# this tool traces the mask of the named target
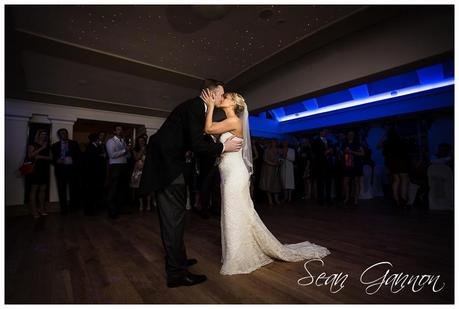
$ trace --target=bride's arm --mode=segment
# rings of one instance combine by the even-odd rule
[[[213,105],[210,105],[207,112],[205,126],[204,131],[208,134],[216,135],[231,131],[237,129],[238,122],[238,118],[228,118],[220,122],[212,122],[213,113],[214,107]]]
[[[238,124],[239,118],[228,118],[220,122],[213,122],[213,114],[215,106],[215,98],[207,93],[203,93],[202,97],[208,108],[205,123],[204,132],[207,134],[216,135],[220,134],[234,130],[238,128]]]

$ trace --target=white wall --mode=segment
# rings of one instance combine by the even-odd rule
[[[5,205],[21,205],[24,201],[24,182],[22,177],[18,173],[18,169],[24,159],[27,140],[28,125],[33,116],[33,121],[39,121],[46,122],[51,124],[51,141],[55,142],[57,138],[56,132],[60,128],[67,128],[69,132],[69,137],[72,138],[73,134],[73,126],[77,119],[85,119],[126,123],[146,126],[147,134],[151,135],[161,126],[165,119],[163,118],[92,109],[43,103],[12,99],[7,98],[5,102],[5,201]],[[53,171],[51,171],[50,190],[50,202],[58,201],[56,185]]]
[[[257,109],[304,95],[323,89],[404,65],[453,50],[454,24],[452,15],[445,13],[445,10],[437,10],[427,13],[418,13],[414,7],[409,16],[403,16],[388,20],[333,42],[306,55],[301,58],[268,73],[258,80],[248,85],[242,91],[251,110]]]

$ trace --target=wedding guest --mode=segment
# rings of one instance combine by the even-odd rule
[[[107,200],[106,198],[108,194],[108,156],[106,148],[106,137],[107,135],[105,131],[102,131],[98,132],[98,140],[99,148],[98,146],[99,155],[104,158],[105,162],[104,167],[104,175],[105,173],[104,181],[103,185],[101,189],[103,198],[100,206],[101,210],[107,208]]]
[[[33,162],[34,166],[34,169],[32,173],[26,176],[31,186],[29,198],[29,201],[31,212],[34,218],[39,218],[40,215],[45,216],[47,215],[45,207],[46,190],[47,190],[49,182],[51,156],[50,151],[48,134],[46,130],[41,129],[36,132],[34,137],[34,141],[28,145],[27,154],[27,161]],[[38,209],[37,206],[37,199],[38,201]]]
[[[310,142],[308,138],[304,138],[300,146],[299,155],[299,171],[301,172],[301,176],[304,187],[304,194],[302,199],[306,199],[307,200],[311,198],[312,186],[311,172],[312,168],[312,153],[311,146]]]
[[[283,141],[282,145],[283,147],[281,151],[281,157],[282,159],[280,169],[280,174],[282,183],[282,187],[284,192],[283,202],[287,202],[290,203],[292,199],[292,192],[295,188],[294,164],[295,158],[295,150],[289,146],[289,141]]]
[[[78,185],[79,175],[78,169],[79,167],[81,156],[81,152],[78,143],[68,138],[68,132],[66,128],[61,128],[56,132],[60,140],[52,145],[52,158],[55,169],[55,173],[59,199],[60,208],[62,214],[66,214],[69,211],[76,211],[79,207]],[[67,200],[67,188],[69,191],[69,203]]]
[[[85,151],[84,183],[86,187],[86,199],[84,211],[85,215],[94,215],[99,213],[104,203],[104,199],[103,195],[106,172],[106,162],[104,146],[99,139],[100,134],[92,133],[88,137],[89,143]]]
[[[326,136],[328,133],[328,129],[322,128],[319,132],[319,136],[314,140],[312,145],[314,157],[314,175],[316,179],[317,183],[317,196],[319,205],[323,206],[325,201],[328,205],[332,205],[331,196],[331,184],[332,176],[331,174],[332,170],[331,157],[333,153],[333,149],[331,146],[331,142],[327,140]]]
[[[257,168],[259,167],[258,161],[259,163],[259,154],[257,144],[255,140],[251,140],[252,148],[252,156],[253,168],[253,172],[251,176],[250,186],[250,190],[252,199],[253,201],[255,198],[255,191],[256,185],[258,182],[257,176],[258,174]]]
[[[445,164],[451,168],[453,170],[454,170],[453,163],[453,158],[451,154],[452,148],[450,144],[446,143],[442,143],[437,146],[436,158],[431,159],[431,163],[436,164]]]
[[[107,132],[101,131],[99,132],[98,133],[98,143],[104,145],[104,151],[105,149],[106,137],[106,133]]]
[[[363,160],[364,152],[363,148],[357,138],[355,138],[355,134],[352,130],[347,133],[347,137],[342,150],[344,160],[343,179],[344,205],[347,205],[350,199],[350,186],[353,179],[353,191],[352,195],[353,199],[353,205],[356,206],[358,205],[358,200],[360,193],[360,186],[361,178],[363,175]]]
[[[346,141],[346,134],[343,132],[338,132],[337,136],[337,140],[333,147],[334,149],[333,153],[334,157],[334,163],[333,167],[334,171],[333,176],[334,176],[335,192],[335,200],[341,202],[343,199],[343,186],[344,164],[344,154],[342,150],[343,146]]]
[[[410,175],[410,182],[419,186],[414,199],[413,205],[422,210],[429,210],[429,190],[428,169],[431,163],[431,160],[429,156],[429,151],[427,145],[422,145],[419,150],[419,155],[414,166],[413,172]]]
[[[364,155],[362,159],[362,165],[364,166],[368,165],[371,169],[371,184],[373,184],[374,170],[376,164],[372,158],[373,151],[372,150],[366,141],[363,140],[362,142],[362,146],[364,151]]]
[[[134,164],[134,168],[132,173],[130,182],[130,186],[133,190],[133,196],[138,198],[139,202],[139,210],[141,213],[144,209],[144,205],[146,205],[146,210],[149,211],[151,210],[151,203],[150,199],[152,195],[148,194],[145,196],[139,195],[138,189],[140,185],[140,181],[145,160],[146,153],[146,149],[147,135],[140,135],[136,140],[135,145],[132,151],[132,154],[135,162]]]
[[[113,219],[118,218],[121,211],[121,208],[126,201],[127,196],[126,192],[129,185],[129,178],[127,160],[130,156],[130,145],[127,145],[123,137],[123,129],[122,125],[114,125],[114,136],[106,142],[106,147],[109,159],[108,173],[109,175],[109,191],[108,195],[109,217]]]
[[[253,174],[254,178],[253,180],[254,194],[253,200],[256,201],[260,200],[262,194],[263,196],[264,194],[265,193],[260,190],[259,185],[261,177],[261,171],[263,163],[264,152],[264,148],[261,141],[257,140],[254,140],[254,146],[256,147],[252,147],[253,154],[254,152],[253,148],[256,148],[257,158],[257,159],[253,161],[253,166],[254,170]]]
[[[268,200],[269,205],[272,206],[273,204],[273,200],[272,195],[274,195],[274,200],[276,204],[280,204],[279,198],[279,194],[281,191],[281,182],[279,169],[280,163],[280,157],[278,149],[278,144],[276,140],[272,140],[268,148],[264,151],[263,163],[260,177],[259,188],[266,193]]]
[[[386,135],[382,137],[382,138],[378,145],[378,148],[382,148],[382,152],[385,159],[385,163],[391,175],[392,181],[392,192],[394,201],[398,207],[406,207],[408,200],[408,194],[409,178],[408,174],[409,170],[409,164],[408,151],[406,145],[402,140],[395,128],[391,127],[387,131]]]

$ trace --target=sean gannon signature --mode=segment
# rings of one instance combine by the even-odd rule
[[[440,291],[444,288],[445,284],[444,281],[440,288],[437,287],[438,280],[440,279],[440,275],[413,275],[401,273],[391,273],[390,270],[393,266],[391,262],[385,261],[375,264],[365,269],[360,276],[360,281],[365,287],[366,285],[365,294],[372,295],[378,292],[382,286],[390,286],[390,291],[393,293],[397,293],[406,288],[410,288],[415,293],[420,291],[426,286],[431,285],[432,291],[436,293]],[[313,259],[305,262],[304,267],[308,275],[301,278],[297,281],[300,286],[308,286],[314,284],[317,286],[330,286],[329,288],[331,293],[336,293],[343,289],[345,281],[348,279],[349,275],[341,272],[328,275],[323,272],[317,276],[313,276],[308,268],[308,264],[312,262],[320,262],[324,266],[322,259]],[[382,268],[386,270],[382,276],[375,279],[376,268]]]

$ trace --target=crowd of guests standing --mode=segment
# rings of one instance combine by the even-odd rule
[[[297,199],[308,200],[315,199],[320,206],[331,206],[354,207],[358,206],[361,192],[361,182],[365,165],[371,172],[370,179],[373,180],[376,165],[372,158],[373,151],[369,146],[363,131],[357,132],[353,130],[338,131],[332,134],[327,128],[322,128],[314,135],[302,138],[297,142],[290,143],[286,141],[280,142],[276,140],[261,140],[255,141],[253,148],[257,149],[255,162],[256,172],[254,177],[255,185],[259,192],[254,195],[259,198],[265,195],[269,205],[279,204],[284,205],[291,200],[292,189]],[[429,190],[427,170],[431,163],[439,163],[449,165],[453,171],[452,146],[441,142],[433,160],[424,146],[424,151],[417,150],[414,157],[406,139],[398,133],[395,127],[389,127],[376,146],[382,153],[389,186],[384,189],[384,194],[392,200],[392,205],[400,210],[408,208],[408,191],[411,182],[419,187],[415,200],[420,207],[426,208]]]
[[[54,166],[55,175],[61,214],[65,214],[83,209],[86,215],[95,215],[107,211],[110,218],[116,218],[122,213],[130,213],[133,202],[137,202],[141,211],[149,211],[154,204],[149,195],[139,195],[140,180],[146,153],[147,135],[141,135],[136,138],[135,145],[131,145],[131,141],[124,138],[122,125],[115,125],[112,137],[108,138],[106,132],[93,133],[89,134],[87,146],[82,152],[77,141],[69,139],[67,130],[63,128],[57,131],[58,141],[50,145],[47,130],[40,129],[36,132],[33,142],[28,145],[26,160],[33,163],[34,167],[32,173],[25,176],[30,185],[29,202],[31,212],[34,218],[47,215],[45,199],[50,177],[50,164]]]
[[[251,184],[251,193],[254,201],[267,204],[271,207],[275,205],[287,205],[295,198],[301,198],[305,200],[316,199],[320,205],[332,205],[332,183],[335,183],[335,199],[346,206],[357,205],[360,188],[360,178],[363,174],[363,164],[374,166],[369,148],[356,137],[354,131],[339,134],[338,141],[334,143],[327,139],[328,130],[324,128],[313,139],[303,138],[299,143],[285,140],[267,139],[252,139],[252,151],[254,167]],[[190,152],[187,160],[191,197],[191,207],[206,218],[210,212],[218,213],[220,207],[219,200],[219,194],[218,159],[202,157],[196,157]]]
[[[308,200],[314,197],[320,205],[332,205],[332,184],[334,183],[336,200],[342,201],[344,205],[356,205],[358,201],[360,182],[360,178],[363,174],[363,165],[367,163],[373,166],[370,149],[356,137],[354,131],[338,134],[337,142],[333,142],[327,138],[328,130],[324,127],[313,138],[303,138],[297,143],[273,140],[256,141],[254,146],[257,150],[258,156],[255,160],[258,170],[255,174],[255,187],[265,194],[269,205],[279,204],[284,205],[292,200],[294,190],[301,195],[301,198]]]
[[[141,211],[150,211],[155,205],[154,194],[140,195],[139,186],[146,154],[148,138],[145,134],[137,137],[133,146],[130,139],[125,140],[122,125],[115,125],[112,137],[108,138],[105,132],[93,133],[88,136],[88,143],[83,153],[77,142],[68,138],[68,132],[65,128],[57,131],[59,141],[49,146],[49,137],[46,130],[38,130],[32,143],[28,144],[26,160],[34,162],[34,172],[26,176],[30,186],[29,204],[32,215],[36,218],[47,215],[45,199],[49,181],[50,163],[54,166],[61,213],[65,214],[82,208],[87,216],[107,211],[110,218],[117,218],[120,214],[131,212],[134,204]],[[252,149],[254,168],[251,184],[251,192],[253,200],[262,204],[285,206],[294,199],[309,200],[314,199],[322,206],[341,205],[345,207],[356,207],[359,202],[361,177],[365,165],[369,166],[373,175],[375,164],[372,158],[372,152],[364,137],[352,130],[335,133],[333,140],[327,128],[322,128],[314,136],[302,138],[297,142],[262,139],[252,139]],[[408,200],[408,187],[410,180],[418,183],[423,191],[427,190],[427,168],[430,163],[428,155],[421,156],[415,163],[410,161],[407,144],[394,128],[389,128],[376,147],[382,150],[387,170],[390,176],[392,200],[398,207],[406,207]],[[188,207],[205,218],[220,212],[220,178],[218,170],[219,159],[205,156],[196,156],[190,150],[186,154],[186,169],[185,176],[188,189]],[[452,165],[451,145],[441,144],[437,153],[438,161]]]

